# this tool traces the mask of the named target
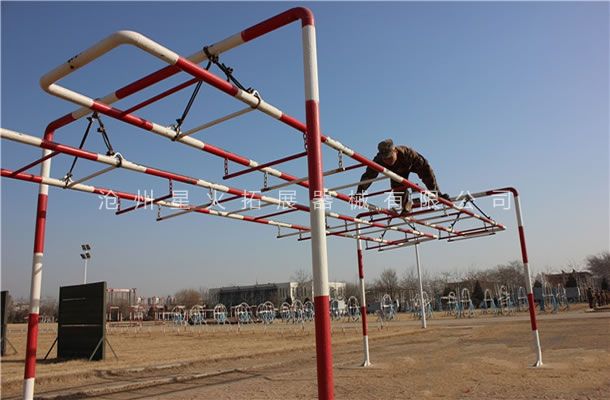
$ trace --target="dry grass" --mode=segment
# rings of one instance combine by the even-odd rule
[[[523,314],[512,317],[481,317],[473,319],[434,318],[425,332],[405,314],[382,329],[374,322],[370,323],[371,356],[374,366],[369,369],[357,368],[362,358],[360,323],[333,323],[333,347],[337,396],[341,398],[596,398],[610,398],[610,314],[586,314],[581,309],[555,315],[544,315],[539,319],[545,363],[542,369],[527,368],[534,360],[528,318]],[[293,398],[311,398],[316,396],[316,384],[313,324],[291,325],[276,323],[266,328],[260,325],[245,326],[239,332],[235,326],[214,326],[175,328],[171,326],[115,329],[107,337],[120,358],[116,361],[107,347],[107,360],[95,362],[79,361],[57,362],[54,349],[47,360],[38,362],[36,389],[38,394],[62,390],[74,391],[130,382],[144,382],[165,377],[224,371],[251,375],[238,378],[191,378],[195,384],[165,391],[158,386],[128,391],[115,398],[137,392],[133,398]],[[23,351],[25,343],[25,325],[10,325],[8,337],[21,354],[2,358],[2,398],[19,396],[23,371]],[[55,338],[55,326],[41,328],[38,357],[42,358]],[[247,385],[237,384],[242,378],[252,382]]]

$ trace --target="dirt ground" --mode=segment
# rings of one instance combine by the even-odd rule
[[[581,309],[539,316],[544,366],[540,368],[529,367],[535,360],[528,316],[524,313],[505,317],[481,316],[469,319],[458,319],[436,315],[425,330],[406,313],[382,327],[371,317],[369,332],[372,367],[362,368],[362,340],[360,323],[336,322],[332,324],[335,394],[339,399],[610,399],[610,312],[586,313]],[[107,338],[119,357],[117,361],[107,346],[107,360],[95,362],[76,361],[62,362],[55,360],[55,349],[51,352],[47,361],[41,361],[55,338],[56,325],[42,325],[39,341],[36,393],[40,399],[87,398],[121,400],[134,399],[311,399],[317,396],[315,352],[313,324],[295,325],[276,322],[267,328],[261,325],[235,326],[172,327],[112,328]],[[20,399],[23,373],[23,358],[26,325],[10,325],[8,337],[19,353],[1,358],[2,399]]]

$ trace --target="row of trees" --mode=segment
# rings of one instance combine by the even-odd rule
[[[506,264],[502,264],[485,270],[471,271],[458,275],[445,272],[433,277],[427,271],[423,272],[422,278],[424,290],[431,294],[441,293],[446,296],[449,291],[456,291],[456,282],[470,289],[473,300],[479,302],[483,299],[484,293],[483,286],[490,283],[515,288],[522,286],[525,278],[523,270],[523,264],[519,261],[513,261]],[[398,298],[401,293],[418,293],[419,285],[415,268],[407,270],[401,278],[394,268],[387,268],[381,272],[380,276],[373,283],[368,285],[367,291],[376,294],[388,294],[394,298]],[[606,251],[595,255],[588,256],[585,261],[586,268],[596,279],[601,289],[609,291],[610,273],[610,252]],[[205,304],[213,302],[205,288],[198,289],[183,289],[175,293],[175,302],[188,308],[200,304]],[[14,303],[9,296],[7,322],[24,322],[29,312],[29,307],[25,304]],[[56,299],[48,297],[41,301],[40,315],[57,318],[58,313],[58,304]],[[303,284],[311,280],[311,274],[305,270],[300,270],[291,276],[291,280]],[[345,294],[346,298],[353,296],[359,297],[359,288],[357,283],[347,283]],[[121,305],[123,314],[127,315],[130,306],[126,303]],[[569,279],[566,283],[567,287],[577,285]],[[542,286],[539,278],[533,286]]]
[[[457,282],[470,289],[472,298],[478,305],[484,298],[484,287],[491,284],[515,288],[524,286],[525,276],[522,262],[514,260],[506,264],[500,264],[486,270],[468,271],[460,275],[444,272],[432,277],[428,271],[423,271],[422,279],[424,290],[430,293],[441,293],[445,295],[456,290],[455,283]],[[368,285],[367,291],[380,294],[388,294],[393,298],[399,297],[400,293],[418,293],[419,285],[415,266],[400,276],[394,268],[385,268],[374,282]],[[602,289],[607,290],[610,279],[610,252],[603,252],[596,255],[592,255],[586,258],[585,264],[588,271],[601,282]],[[175,294],[176,303],[189,307],[211,301],[205,289],[182,289]],[[300,269],[293,274],[290,279],[301,284],[311,281],[311,274],[308,270]],[[357,283],[346,283],[345,298],[352,296],[359,297],[360,290]],[[533,285],[537,286],[541,285],[539,276]],[[566,286],[570,286],[569,281]]]
[[[422,278],[424,289],[429,293],[441,293],[446,296],[450,291],[456,291],[455,283],[460,283],[463,287],[467,287],[472,291],[480,291],[482,296],[483,291],[480,283],[492,283],[509,287],[516,287],[523,286],[524,279],[523,264],[518,261],[513,261],[507,264],[498,265],[489,269],[478,271],[470,271],[460,276],[449,273],[442,273],[435,277],[431,277],[428,272],[424,272]],[[406,271],[404,275],[400,277],[395,269],[391,268],[387,268],[382,271],[379,277],[369,287],[370,291],[382,293],[386,293],[393,297],[398,297],[401,292],[411,292],[416,293],[419,289],[419,283],[415,268]]]

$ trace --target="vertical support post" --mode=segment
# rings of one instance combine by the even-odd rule
[[[362,366],[366,367],[371,365],[370,360],[368,334],[367,311],[365,289],[362,245],[359,236],[360,236],[359,223],[356,223],[357,247],[357,255],[359,279],[361,295],[361,301],[360,310],[362,322],[363,345],[364,359]]]
[[[419,293],[420,299],[421,315],[422,327],[423,329],[427,328],[426,313],[423,292],[423,287],[421,269],[419,253],[419,245],[415,243],[415,250],[417,270],[419,283]]]
[[[40,184],[39,189],[36,218],[31,280],[30,299],[25,357],[23,396],[24,400],[32,400],[34,396],[34,391],[38,329],[43,259],[47,210],[48,202],[48,185],[44,184]],[[51,160],[50,156],[51,150],[44,149],[42,153],[44,160],[41,165],[41,177],[46,178],[50,177]]]
[[[513,188],[512,192],[514,197],[516,214],[518,226],[519,237],[522,255],[522,260],[524,267],[527,295],[531,326],[537,358],[536,363],[532,366],[537,367],[542,366],[542,354],[539,333],[537,328],[537,324],[535,310],[535,305],[528,260],[524,229],[523,221],[521,211],[520,199],[517,191]]]
[[[87,266],[88,260],[86,257],[84,260],[84,279],[83,284],[86,284],[87,282]]]
[[[319,101],[315,28],[312,17],[302,19],[302,32],[305,84],[307,129],[306,135],[310,206],[311,210],[310,215],[313,277],[314,287],[315,325],[317,369],[318,399],[329,400],[334,399],[332,354],[331,341],[327,250],[323,177],[322,173],[321,134],[319,122]]]

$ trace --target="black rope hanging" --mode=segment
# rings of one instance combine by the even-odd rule
[[[81,149],[83,148],[86,141],[90,132],[94,120],[96,120],[98,124],[98,128],[97,130],[101,135],[107,150],[106,155],[111,156],[116,154],[111,144],[105,127],[98,114],[95,111],[91,116],[87,117],[88,123],[78,148]],[[64,178],[65,182],[69,182],[73,176],[73,172],[78,159],[75,155],[70,168]]]
[[[219,62],[219,58],[218,55],[212,55],[209,51],[208,46],[204,46],[203,50],[209,61],[218,67],[226,76],[227,82],[231,82],[236,85],[239,89],[243,90],[251,94],[255,91],[252,87],[246,89],[233,75],[234,69],[228,66],[223,63]]]
[[[172,127],[176,132],[177,134],[174,140],[179,138],[180,133],[180,129],[185,120],[188,115],[195,100],[199,92],[202,85],[203,81],[200,80],[195,87],[187,104],[180,118],[176,119],[176,124]],[[210,60],[205,68],[208,71],[212,64]]]

